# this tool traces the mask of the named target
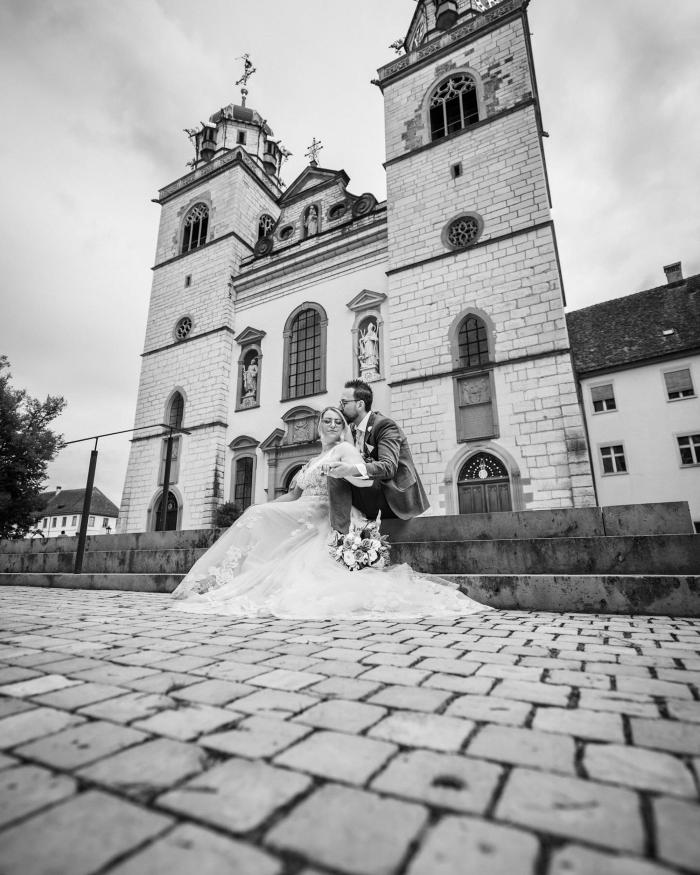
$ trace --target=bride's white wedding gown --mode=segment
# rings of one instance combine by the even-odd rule
[[[196,563],[174,592],[176,610],[194,613],[227,615],[240,617],[263,616],[297,619],[415,618],[422,616],[459,616],[490,609],[470,599],[451,586],[437,583],[414,572],[405,564],[384,569],[366,568],[352,573],[329,555],[328,544],[330,533],[326,479],[319,459],[306,466],[297,477],[297,486],[304,491],[299,500],[252,505]]]

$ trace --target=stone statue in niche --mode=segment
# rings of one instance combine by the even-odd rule
[[[318,211],[316,206],[312,205],[307,210],[304,224],[305,228],[305,237],[310,237],[315,236],[318,232]]]
[[[258,401],[258,381],[259,365],[257,357],[252,357],[243,365],[242,376],[242,392],[241,405],[244,407],[249,407],[257,405]]]
[[[358,341],[358,358],[360,369],[360,376],[362,380],[369,381],[380,379],[379,342],[377,324],[375,321],[369,321],[366,325],[366,329],[360,329]]]

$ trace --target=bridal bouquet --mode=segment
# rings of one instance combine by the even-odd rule
[[[380,534],[380,527],[381,513],[379,513],[375,521],[361,524],[352,523],[349,534],[343,536],[339,536],[337,542],[329,547],[330,555],[338,562],[346,567],[351,571],[357,571],[367,567],[383,568],[388,563],[390,550],[388,543],[388,536]]]

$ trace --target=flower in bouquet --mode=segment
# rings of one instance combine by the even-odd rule
[[[330,556],[351,571],[356,571],[368,567],[374,567],[381,568],[388,564],[389,558],[388,536],[380,534],[381,511],[375,520],[357,524],[353,524],[348,534],[338,537],[329,547]]]

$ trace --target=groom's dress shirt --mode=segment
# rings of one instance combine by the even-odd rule
[[[355,446],[363,457],[364,455],[365,435],[370,417],[370,413],[368,413],[356,427],[355,434]],[[361,477],[365,479],[369,479],[367,473],[366,465],[363,462],[356,465]]]

